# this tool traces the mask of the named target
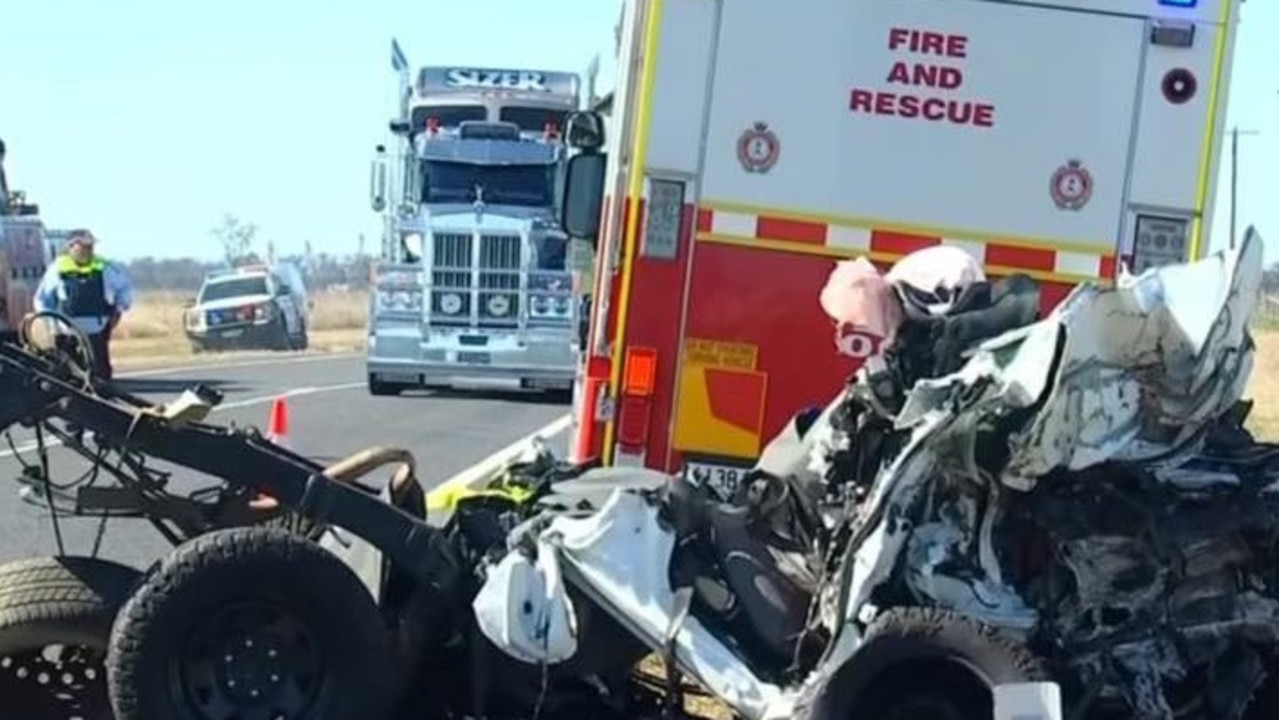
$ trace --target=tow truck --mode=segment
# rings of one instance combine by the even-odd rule
[[[52,252],[43,223],[39,215],[39,205],[28,201],[22,191],[10,190],[2,163],[3,146],[0,142],[0,342],[14,342],[23,316],[31,310],[33,297],[47,266],[52,260]]]
[[[573,73],[532,70],[431,66],[421,68],[413,85],[399,44],[393,43],[393,65],[401,74],[402,105],[390,128],[399,141],[392,156],[380,145],[372,168],[371,205],[384,218],[384,238],[371,296],[367,366],[370,393],[390,396],[415,387],[566,391],[572,388],[577,364],[579,336],[566,237],[558,227],[554,213],[555,191],[565,153],[560,136],[566,115],[579,107],[579,77]]]
[[[574,459],[682,472],[729,489],[797,410],[825,404],[831,391],[876,352],[876,337],[841,337],[842,355],[831,342],[835,330],[816,299],[836,260],[861,256],[884,267],[917,249],[944,243],[970,251],[993,277],[1025,272],[1040,283],[1045,312],[1080,282],[1202,257],[1207,251],[1240,0],[1025,0],[802,0],[792,3],[708,3],[697,0],[627,0],[623,16],[609,133],[595,111],[574,115],[566,136],[573,149],[564,188],[561,222],[570,235],[596,243],[596,272],[585,369],[575,399]]]

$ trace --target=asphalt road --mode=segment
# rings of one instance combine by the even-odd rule
[[[289,440],[294,450],[326,463],[376,444],[408,448],[417,456],[421,481],[430,487],[486,462],[521,438],[563,424],[570,409],[564,400],[519,395],[410,393],[396,398],[372,397],[366,389],[362,356],[356,355],[286,357],[209,366],[192,366],[121,374],[120,382],[130,391],[157,402],[172,399],[196,382],[221,390],[225,398],[209,422],[266,428],[272,401],[284,394],[290,415]],[[30,431],[12,429],[17,456],[0,437],[0,561],[58,551],[48,512],[24,502],[19,495],[20,460],[36,462]],[[144,568],[169,548],[167,541],[144,520],[111,520],[102,538],[100,555]],[[67,554],[88,554],[94,546],[99,521],[78,518],[59,520]],[[51,474],[56,482],[68,482],[82,475],[91,465],[65,448],[50,449]],[[175,486],[208,485],[209,479],[183,468],[173,468]],[[553,439],[560,452],[567,442],[562,432]]]

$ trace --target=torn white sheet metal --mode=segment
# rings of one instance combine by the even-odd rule
[[[958,548],[967,539],[961,527],[951,522],[938,522],[915,527],[908,543],[905,566],[909,585],[935,604],[943,603],[967,616],[1002,627],[1030,630],[1037,621],[1037,614],[1023,602],[1014,590],[990,578],[974,573],[972,577],[959,578],[943,572],[942,568],[960,554]]]
[[[569,660],[577,651],[577,623],[573,605],[566,591],[556,550],[545,534],[538,539],[536,558],[530,558],[518,550],[509,552],[494,566],[490,568],[485,582],[471,604],[480,630],[491,642],[513,658],[532,664],[552,664]]]
[[[658,507],[640,495],[619,490],[614,492],[597,513],[585,518],[556,517],[542,537],[554,537],[562,557],[590,587],[593,595],[652,647],[660,647],[666,637],[673,614],[674,598],[668,575],[674,540],[673,534],[658,523]],[[791,711],[780,689],[757,678],[721,641],[690,614],[676,636],[676,656],[682,667],[747,720],[791,717]]]
[[[1066,331],[1066,342],[1046,405],[1012,442],[1013,458],[1004,474],[1011,478],[1033,478],[1059,466],[1076,470],[1105,460],[1150,461],[1189,448],[1206,426],[1241,398],[1251,370],[1253,350],[1248,331],[1263,272],[1263,250],[1260,238],[1250,231],[1237,251],[1218,254],[1192,264],[1173,266],[1123,278],[1115,292],[1083,287],[1053,316]]]
[[[1079,286],[1048,318],[1030,327],[986,344],[963,369],[950,376],[918,383],[908,397],[898,423],[908,428],[930,413],[991,415],[1029,406],[1047,390],[1046,403],[1011,441],[1012,456],[1002,475],[1006,484],[1024,489],[1056,467],[1078,469],[1108,460],[1151,462],[1191,449],[1206,425],[1240,400],[1251,369],[1253,350],[1247,331],[1261,283],[1263,251],[1261,238],[1251,230],[1238,249],[1219,253],[1197,262],[1149,270],[1138,277],[1124,276],[1113,291],[1091,285]],[[1065,345],[1057,352],[1060,335]]]
[[[909,506],[929,480],[941,475],[943,464],[953,473],[954,458],[941,458],[933,448],[952,449],[982,421],[1027,407],[1046,396],[1045,404],[1010,440],[1011,458],[1002,475],[1003,483],[1024,490],[1033,487],[1035,479],[1058,467],[1077,469],[1106,460],[1151,460],[1186,451],[1205,426],[1240,399],[1250,371],[1252,348],[1246,331],[1260,287],[1263,243],[1251,229],[1240,247],[1194,263],[1151,270],[1110,290],[1089,285],[1081,286],[1045,320],[984,343],[964,367],[952,375],[918,382],[908,395],[896,425],[913,430],[904,450],[882,471],[861,510],[872,527],[853,552],[847,606],[841,609],[846,622],[855,622],[871,593],[892,573],[913,525],[897,511]],[[825,427],[815,453],[839,444]]]

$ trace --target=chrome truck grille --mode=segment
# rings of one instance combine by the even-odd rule
[[[522,254],[523,242],[518,234],[506,234],[434,233],[433,240],[431,307],[432,323],[440,326],[516,327],[519,321]]]

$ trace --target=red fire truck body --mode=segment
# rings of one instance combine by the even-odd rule
[[[837,259],[865,256],[884,267],[918,248],[947,243],[971,252],[994,277],[1020,271],[1040,280],[1046,310],[1081,282],[1112,279],[1121,263],[1136,271],[1205,254],[1239,0],[1078,0],[1069,7],[1033,0],[797,0],[787,3],[686,0],[627,0],[622,19],[617,77],[608,126],[591,325],[575,405],[574,455],[671,471],[689,469],[730,482],[797,411],[828,402],[861,359],[836,354],[833,327],[816,300]]]

